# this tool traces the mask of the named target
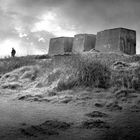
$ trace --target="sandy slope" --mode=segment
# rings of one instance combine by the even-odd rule
[[[139,140],[140,138],[139,131],[140,133],[140,94],[132,90],[123,89],[118,92],[113,93],[112,91],[101,89],[80,88],[76,88],[72,90],[58,91],[53,90],[57,85],[59,81],[64,75],[65,69],[58,69],[60,68],[53,69],[49,68],[48,64],[44,65],[37,64],[33,66],[25,66],[5,74],[1,76],[0,81],[0,140],[68,140],[132,140]],[[109,53],[109,59],[111,56]]]
[[[57,101],[54,97],[51,101],[41,100],[33,100],[36,96],[30,98],[29,96],[28,101],[22,100],[13,100],[13,95],[15,94],[9,95],[1,94],[0,103],[1,103],[0,110],[0,139],[5,140],[17,140],[21,139],[26,140],[44,140],[48,139],[51,140],[80,140],[107,139],[111,140],[118,139],[116,140],[131,139],[139,139],[140,119],[139,121],[140,113],[140,98],[138,93],[130,93],[136,96],[123,96],[116,100],[116,96],[109,92],[101,89],[92,90],[86,89],[87,90],[79,89],[74,89],[76,90],[62,92],[55,96],[61,96],[64,94],[68,94],[63,99],[59,97]],[[71,95],[71,97],[68,102],[68,95]],[[77,97],[74,96],[76,92]],[[38,99],[40,98],[38,95]],[[48,121],[48,123],[44,122]]]

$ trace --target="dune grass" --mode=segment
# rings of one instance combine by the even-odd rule
[[[85,61],[81,62],[81,63],[77,70],[78,72],[77,71],[78,81],[78,85],[82,85],[88,87],[93,87],[104,88],[108,88],[110,83],[110,77],[111,73],[109,68],[104,64],[103,65],[100,61],[96,61],[97,60],[93,61]]]
[[[23,66],[34,65],[36,62],[35,58],[30,56],[26,56],[24,57],[19,57],[11,58],[11,57],[3,59],[0,59],[0,74],[4,74],[13,70],[19,68]]]
[[[121,70],[117,71],[112,71],[111,78],[111,84],[112,82],[111,86],[116,88],[118,89],[122,88],[125,89],[129,89],[140,90],[140,66],[134,69]]]
[[[84,56],[83,58],[83,55],[77,54],[78,55],[74,55],[71,57],[64,57],[64,62],[65,63],[60,66],[62,75],[63,75],[60,79],[57,86],[57,90],[64,90],[71,89],[75,87],[80,87],[80,86],[84,87],[99,88],[103,88],[108,89],[106,88],[123,89],[129,89],[140,90],[140,66],[133,69],[129,69],[115,70],[111,69],[111,63],[115,62],[115,58],[113,61],[112,58],[110,63],[108,59],[100,59],[99,57],[90,57],[90,55]],[[0,59],[0,75],[6,73],[23,66],[35,65],[37,64],[37,60],[42,59],[48,59],[48,57],[46,56],[27,56],[23,57],[19,57],[11,58]],[[53,66],[52,61],[42,61],[41,66],[42,69],[46,69],[47,66],[47,69],[48,67],[50,74],[54,68],[55,70],[54,64]],[[61,62],[63,61],[60,58]]]
[[[95,58],[93,59],[85,57],[82,57],[82,55],[77,55],[71,59],[71,64],[69,60],[69,62],[70,68],[68,65],[65,67],[69,68],[69,78],[65,78],[65,77],[59,81],[57,89],[60,90],[64,90],[71,89],[77,86],[88,87],[95,88],[93,87],[100,88],[113,88],[117,90],[121,89],[129,89],[140,90],[140,66],[134,69],[130,68],[122,70],[115,70],[111,69],[111,67],[107,62],[101,61],[100,60]],[[68,74],[67,72],[66,75]],[[76,59],[76,63],[75,61]]]
[[[82,56],[78,55],[76,57],[76,63],[71,63],[71,68],[69,67],[70,68],[69,71],[71,71],[69,78],[65,79],[65,78],[60,80],[60,82],[58,84],[58,90],[65,90],[70,89],[77,86],[92,87],[104,88],[108,88],[110,85],[110,78],[111,72],[109,68],[104,64],[97,60],[91,60],[82,58]]]

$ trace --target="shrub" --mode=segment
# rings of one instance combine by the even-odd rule
[[[132,79],[132,88],[136,90],[140,90],[140,66],[132,72],[135,73],[132,75],[134,75]]]
[[[140,66],[138,67],[133,69],[129,69],[125,70],[126,69],[117,71],[112,71],[111,78],[112,87],[116,87],[118,89],[122,88],[131,89],[140,90]]]
[[[108,67],[104,64],[103,64],[99,61],[93,60],[95,61],[89,61],[85,60],[87,61],[81,61],[81,62],[77,70],[78,84],[79,85],[83,85],[87,87],[95,87],[104,88],[108,88],[110,84],[110,75],[111,73],[109,67]]]
[[[84,58],[79,55],[77,55],[78,59],[76,57],[76,63],[73,64],[75,65],[71,65],[71,69],[70,67],[69,72],[71,71],[70,77],[66,79],[67,78],[65,78],[58,83],[57,90],[65,90],[70,89],[76,86],[94,87],[103,88],[108,88],[110,85],[110,75],[111,73],[109,67],[107,67],[104,63],[103,65],[100,61],[94,60],[90,61],[92,60],[86,59]],[[67,71],[66,75],[69,75]],[[73,59],[75,59],[74,57]]]
[[[65,73],[63,79],[62,78],[58,84],[58,89],[61,90],[65,90],[70,89],[76,86],[92,87],[93,89],[94,87],[101,88],[112,88],[116,90],[121,89],[129,89],[140,90],[140,66],[136,65],[138,66],[131,67],[131,64],[127,65],[127,67],[121,67],[118,69],[113,69],[110,64],[110,63],[106,62],[109,61],[104,58],[105,59],[99,59],[95,57],[91,57],[90,55],[75,54],[77,55],[72,55],[71,58],[65,59],[64,58],[65,62],[61,67]],[[66,79],[65,77],[69,76],[72,75],[72,77]],[[113,65],[116,61],[114,58],[113,63]],[[117,62],[119,60],[118,58]],[[62,67],[63,65],[63,69]]]
[[[57,89],[58,91],[67,90],[74,88],[76,85],[77,87],[77,79],[73,78],[69,78],[67,79],[63,79],[58,82]]]

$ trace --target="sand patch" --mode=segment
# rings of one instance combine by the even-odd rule
[[[109,124],[106,122],[99,119],[95,120],[91,119],[89,120],[83,121],[81,125],[81,128],[87,129],[100,128],[110,128]]]
[[[97,117],[107,117],[109,116],[105,113],[103,113],[99,111],[93,111],[93,112],[85,114],[87,116],[92,118]]]
[[[121,111],[123,109],[122,106],[119,105],[117,101],[113,101],[111,102],[107,104],[106,103],[106,108],[111,111]]]
[[[72,124],[73,123],[69,123],[56,120],[48,120],[43,123],[39,125],[33,125],[27,128],[21,129],[20,130],[21,133],[26,136],[32,137],[36,137],[42,135],[50,136],[53,135],[59,135],[60,131],[64,131],[70,128]]]

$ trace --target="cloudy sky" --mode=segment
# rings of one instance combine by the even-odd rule
[[[140,54],[140,0],[0,0],[0,57],[9,55],[12,47],[14,47],[17,51],[17,55],[38,54],[47,53],[49,41],[50,38],[60,36],[72,36],[78,33],[91,33],[95,34],[99,31],[110,28],[119,27],[124,27],[136,30],[137,32],[137,53]]]

